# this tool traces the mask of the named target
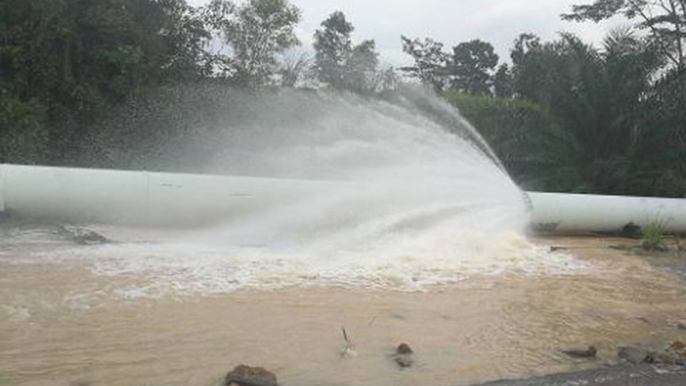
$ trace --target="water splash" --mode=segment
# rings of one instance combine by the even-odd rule
[[[570,256],[552,255],[526,241],[521,234],[528,219],[523,195],[477,132],[455,110],[437,98],[422,92],[408,91],[387,102],[348,95],[289,91],[260,95],[217,92],[211,119],[202,120],[192,147],[205,146],[206,159],[204,171],[212,173],[317,180],[336,184],[321,195],[240,216],[208,229],[152,233],[140,230],[105,228],[99,230],[123,244],[65,250],[48,254],[59,259],[78,259],[89,262],[99,274],[116,275],[136,273],[151,278],[151,292],[167,289],[208,292],[222,292],[245,288],[276,288],[295,285],[354,285],[415,290],[455,282],[477,274],[565,272],[577,266]]]

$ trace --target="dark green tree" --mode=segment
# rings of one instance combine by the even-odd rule
[[[638,28],[646,30],[654,40],[662,53],[667,57],[672,65],[680,69],[686,68],[686,54],[685,50],[686,38],[686,1],[682,0],[596,0],[592,3],[587,5],[573,5],[571,13],[562,15],[563,19],[577,21],[585,21],[589,20],[597,22],[622,14],[625,18],[638,20]]]
[[[493,81],[493,90],[496,97],[504,98],[508,98],[512,97],[514,92],[513,87],[513,77],[509,67],[507,63],[503,63],[503,64],[499,66],[494,76]]]
[[[321,28],[315,32],[314,38],[315,60],[315,71],[318,79],[322,82],[330,85],[335,88],[343,88],[345,82],[347,62],[352,51],[352,44],[351,35],[354,29],[353,25],[348,21],[342,12],[337,11],[333,13],[325,20],[321,24]]]
[[[354,47],[347,64],[346,69],[346,88],[352,91],[363,93],[375,91],[375,79],[379,62],[374,40],[365,40]]]
[[[448,73],[447,68],[449,60],[449,55],[443,51],[443,44],[435,41],[429,38],[423,40],[417,39],[413,40],[401,35],[403,51],[411,56],[414,60],[414,66],[402,67],[401,70],[413,77],[418,79],[424,84],[431,87],[437,92],[442,92],[448,84]]]
[[[39,138],[47,137],[47,153],[40,156],[44,162],[67,163],[71,153],[78,151],[78,145],[104,111],[126,99],[129,95],[172,82],[188,82],[197,80],[210,73],[203,48],[211,37],[196,11],[181,0],[38,0],[32,1],[8,0],[0,4],[0,97],[5,98],[4,115],[1,120],[11,126],[22,127],[22,112],[27,114],[28,126],[45,125]]]
[[[271,78],[278,70],[277,54],[281,53],[288,49],[300,44],[295,34],[295,27],[301,18],[299,9],[291,4],[286,0],[250,0],[238,7],[235,13],[235,17],[228,22],[225,27],[225,38],[232,51],[232,78],[239,85],[249,87],[258,87],[268,84]]]
[[[491,89],[493,84],[493,72],[498,63],[499,58],[491,44],[477,39],[459,44],[453,48],[453,54],[448,66],[448,70],[451,80],[451,87],[456,90],[473,95],[492,95]]]
[[[333,13],[321,23],[321,28],[316,31],[314,37],[315,58],[314,71],[319,81],[334,88],[363,93],[373,91],[374,87],[373,82],[378,64],[378,55],[375,50],[375,42],[371,40],[366,40],[357,45],[353,44],[351,37],[354,28],[342,12],[338,11]]]
[[[541,45],[540,37],[530,33],[522,33],[516,38],[514,42],[514,46],[511,51],[510,55],[513,65],[516,67],[522,64],[525,56],[530,51],[539,49]]]
[[[546,68],[546,63],[555,59],[550,56],[555,56],[556,50],[552,49],[542,50],[542,44],[539,37],[530,33],[522,33],[515,39],[513,48],[511,49],[510,54],[513,66],[511,70],[512,74],[512,85],[514,93],[531,100],[540,101],[544,99],[545,92],[548,88],[536,83],[544,79],[535,75]],[[546,82],[549,84],[552,80],[545,78]]]
[[[42,108],[31,103],[22,102],[14,98],[0,97],[0,163],[14,163],[31,164],[41,161],[47,144],[46,116]]]
[[[534,49],[528,51],[519,59],[516,83],[517,94],[540,105],[558,119],[565,135],[560,136],[568,145],[556,145],[552,148],[569,149],[566,153],[547,154],[545,147],[535,150],[541,158],[558,159],[560,164],[549,163],[551,176],[559,176],[559,171],[566,170],[568,174],[563,178],[556,178],[556,185],[550,185],[547,189],[556,190],[613,194],[657,194],[653,191],[638,191],[637,186],[646,186],[646,172],[640,172],[636,165],[645,146],[652,142],[649,127],[641,117],[645,108],[645,100],[651,89],[651,80],[662,65],[661,56],[650,42],[637,38],[629,31],[616,31],[606,38],[603,49],[599,51],[581,41],[573,35],[563,34],[559,41],[539,45]],[[661,142],[665,149],[674,147],[675,143]]]

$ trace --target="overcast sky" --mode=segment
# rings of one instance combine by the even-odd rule
[[[575,33],[587,41],[599,43],[607,30],[625,21],[615,20],[599,24],[591,23],[572,23],[561,21],[559,15],[570,10],[572,4],[591,3],[593,0],[290,0],[302,10],[303,18],[298,27],[298,34],[303,43],[302,49],[311,50],[312,37],[321,22],[332,12],[338,10],[343,11],[355,27],[354,40],[375,39],[383,63],[398,65],[408,64],[412,60],[401,51],[400,35],[411,37],[430,37],[450,47],[460,42],[478,38],[493,43],[501,59],[509,59],[509,51],[516,36],[523,32],[532,32],[547,40],[554,39],[561,30]],[[203,5],[208,0],[188,0],[191,5]]]

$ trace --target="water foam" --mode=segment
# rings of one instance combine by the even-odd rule
[[[429,291],[439,286],[454,284],[469,278],[510,274],[526,276],[579,273],[588,270],[588,265],[566,254],[549,252],[549,248],[533,244],[520,234],[512,233],[490,234],[466,231],[451,238],[450,244],[441,236],[435,239],[440,244],[431,244],[429,235],[391,247],[382,239],[377,245],[367,244],[367,252],[350,250],[327,254],[311,253],[293,248],[209,246],[204,244],[177,242],[134,243],[62,249],[43,254],[40,260],[48,259],[61,263],[76,263],[80,266],[90,267],[95,274],[113,277],[137,277],[136,285],[118,289],[123,297],[157,296],[172,293],[178,294],[227,293],[243,289],[272,290],[291,286],[308,287],[326,287],[331,286],[372,288],[405,291]]]

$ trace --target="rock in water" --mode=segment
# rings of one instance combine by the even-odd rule
[[[409,345],[405,343],[401,343],[396,350],[396,354],[401,354],[405,355],[408,354],[412,354],[414,353],[410,346]]]
[[[650,362],[650,356],[647,350],[642,349],[634,347],[621,347],[618,351],[618,357],[623,360],[632,364],[637,364]]]
[[[397,348],[393,358],[397,365],[402,368],[407,368],[411,367],[414,363],[413,351],[409,345],[405,343],[401,343]]]
[[[677,359],[676,360],[677,364],[683,365],[686,361],[686,344],[679,340],[674,340],[670,345],[668,349],[668,350],[672,352],[676,355]]]
[[[589,346],[588,349],[582,350],[575,349],[567,350],[563,350],[563,352],[569,356],[576,358],[595,358],[597,353],[597,350],[595,346]]]
[[[73,239],[76,244],[81,245],[92,245],[107,244],[112,242],[102,235],[98,233],[90,231],[86,233],[74,236]]]
[[[232,371],[228,373],[225,379],[225,386],[278,386],[277,380],[275,374],[261,367],[252,367],[243,365],[239,365]]]
[[[642,231],[641,227],[637,225],[632,222],[630,222],[624,226],[620,234],[621,237],[633,239],[640,239],[642,235]]]
[[[654,358],[654,363],[659,364],[671,366],[683,363],[680,359],[676,353],[670,350],[666,350],[663,352],[657,353]]]

